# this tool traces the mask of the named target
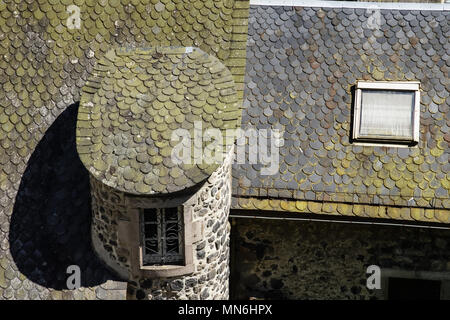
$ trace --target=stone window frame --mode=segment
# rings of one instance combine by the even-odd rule
[[[180,265],[180,260],[184,261],[184,216],[184,210],[183,206],[175,206],[170,208],[150,208],[152,209],[145,208],[140,210],[140,226],[141,252],[140,252],[143,262],[148,266],[160,264],[161,260],[167,259],[172,260],[170,265]],[[168,236],[166,232],[167,209],[176,209],[176,220],[177,228],[176,232],[177,236],[177,244],[178,252],[173,254],[166,252],[168,243],[167,244],[167,238],[171,239],[176,239]],[[145,253],[145,242],[150,238],[158,239],[157,245],[158,249],[158,252],[152,253]],[[145,227],[148,224],[156,226],[156,234],[151,235],[146,234]],[[146,221],[145,216],[149,214],[154,215],[156,220],[150,222]],[[154,213],[145,212],[148,210],[155,211]],[[170,222],[173,224],[174,220]]]
[[[384,300],[388,300],[389,284],[389,278],[401,278],[408,279],[427,280],[431,280],[440,281],[441,285],[440,300],[450,300],[450,272],[426,271],[415,271],[399,269],[381,268],[381,286],[382,296]]]
[[[133,276],[141,278],[165,278],[185,275],[193,273],[195,270],[193,258],[193,243],[197,238],[202,236],[202,230],[199,230],[200,225],[193,221],[193,209],[188,196],[176,197],[168,197],[160,198],[136,196],[127,196],[125,200],[129,213],[130,221],[127,233],[129,237],[130,247],[130,251],[131,271]],[[183,222],[184,246],[183,250],[184,256],[184,264],[180,265],[162,265],[148,266],[143,264],[140,228],[140,216],[142,209],[165,208],[175,207],[181,206],[183,209]]]
[[[420,81],[366,81],[358,80],[356,86],[355,93],[353,119],[352,132],[352,138],[357,144],[366,145],[378,145],[400,147],[408,147],[417,146],[419,142],[420,128]],[[397,91],[414,91],[415,95],[414,100],[414,105],[412,117],[412,139],[405,139],[392,137],[374,136],[363,136],[359,135],[361,110],[362,91],[365,89]]]

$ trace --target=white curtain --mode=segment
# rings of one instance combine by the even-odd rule
[[[402,138],[412,138],[412,131],[414,100],[415,93],[410,91],[366,90],[362,90],[360,130],[360,135],[368,135],[391,136]]]

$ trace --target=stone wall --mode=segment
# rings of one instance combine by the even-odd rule
[[[125,199],[125,194],[112,188],[107,186],[97,179],[90,175],[90,179],[92,202],[92,224],[91,228],[92,244],[98,256],[113,270],[124,279],[128,279],[128,271],[131,267],[129,259],[129,248],[125,245],[119,239],[118,231],[119,219],[129,221],[126,208]]]
[[[207,299],[224,300],[229,298],[229,244],[230,226],[228,219],[231,201],[231,151],[222,165],[218,168],[195,195],[187,201],[186,205],[192,208],[192,217],[194,222],[200,222],[203,226],[203,231],[201,239],[192,245],[193,255],[194,273],[180,277],[157,279],[134,279],[128,283],[128,299],[198,299],[203,300]]]
[[[229,293],[229,240],[230,226],[228,222],[228,216],[231,200],[231,150],[224,162],[198,190],[183,203],[185,215],[189,211],[192,216],[192,224],[198,226],[194,231],[198,233],[185,236],[191,237],[192,243],[194,272],[186,275],[168,278],[148,278],[136,275],[130,253],[133,249],[133,242],[124,237],[121,228],[122,221],[126,223],[132,220],[130,206],[146,199],[135,198],[106,186],[91,176],[92,204],[93,212],[92,235],[93,245],[98,255],[106,264],[123,278],[129,280],[127,298],[132,299],[228,299]],[[176,200],[171,199],[172,204]]]
[[[383,268],[404,270],[446,272],[450,272],[450,230],[442,230],[408,227],[296,221],[232,218],[232,252],[231,298],[246,299],[253,297],[267,299],[383,299],[382,290],[367,290],[366,285],[367,276],[366,271],[368,266],[374,264],[380,266],[383,275]]]
[[[0,103],[0,299],[102,299],[108,296],[106,281],[111,277],[91,251],[88,231],[90,218],[88,177],[74,149],[75,138],[72,126],[64,126],[68,131],[53,137],[51,126],[60,115],[80,100],[80,92],[96,64],[110,48],[120,46],[134,46],[147,47],[163,45],[184,46],[197,46],[207,52],[220,58],[232,72],[241,99],[243,91],[249,1],[140,1],[28,1],[0,1]],[[73,264],[79,265],[82,273],[82,287],[77,290],[65,290],[66,267]],[[73,16],[68,8],[70,4],[78,4],[81,14],[81,29],[70,29],[67,24],[68,18]]]

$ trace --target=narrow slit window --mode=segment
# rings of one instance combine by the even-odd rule
[[[142,210],[141,223],[142,255],[143,265],[180,265],[184,263],[183,246],[183,220],[182,207],[174,207],[172,208],[155,208]]]

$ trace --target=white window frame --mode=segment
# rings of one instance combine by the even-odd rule
[[[352,136],[353,140],[359,143],[378,143],[401,144],[417,145],[419,141],[420,125],[420,82],[416,81],[364,81],[358,80],[356,86],[353,122],[353,134]],[[412,139],[408,139],[392,137],[378,136],[374,135],[368,136],[359,134],[360,129],[361,109],[362,91],[363,89],[378,90],[401,91],[413,91],[415,94],[412,121]]]

